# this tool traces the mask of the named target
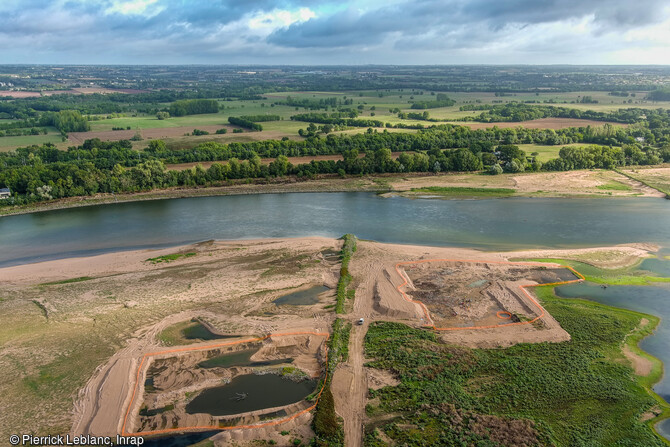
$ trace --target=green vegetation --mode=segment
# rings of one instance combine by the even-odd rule
[[[229,123],[235,125],[256,131],[263,131],[263,126],[254,122],[243,117],[234,117],[232,116],[228,118]]]
[[[66,284],[87,281],[94,279],[96,279],[94,277],[85,276],[63,280],[51,282],[44,283],[40,284],[44,286],[55,285]]]
[[[198,253],[192,252],[188,252],[186,253],[176,253],[147,259],[145,262],[150,262],[153,264],[163,263],[167,263],[183,258],[194,257]]]
[[[632,189],[630,186],[617,181],[611,181],[605,184],[596,186],[599,189],[603,190],[624,191],[631,191]]]
[[[329,384],[323,390],[316,409],[312,425],[314,431],[316,435],[315,441],[315,445],[321,447],[327,447],[343,446],[344,435],[343,430],[334,409],[334,399]]]
[[[436,100],[426,101],[420,101],[414,102],[411,106],[412,109],[424,109],[433,108],[448,107],[453,106],[456,102],[448,97],[446,94],[440,93],[436,95]]]
[[[477,116],[462,118],[463,121],[498,122],[518,122],[551,117],[578,119],[586,119],[600,121],[605,121],[623,123],[632,123],[642,120],[647,111],[643,109],[633,108],[621,109],[616,112],[602,112],[561,107],[541,105],[532,105],[516,102],[512,102],[502,105],[462,106],[460,110],[486,110]],[[585,95],[580,102],[585,103],[592,103],[593,99],[584,101]],[[654,113],[651,109],[649,112]]]
[[[515,190],[506,188],[489,188],[467,187],[426,187],[422,188],[415,188],[410,191],[417,193],[438,195],[448,197],[467,198],[471,197],[475,198],[500,197],[508,197],[514,195]]]
[[[399,414],[392,420],[370,425],[365,445],[376,445],[379,441],[373,430],[381,430],[396,443],[407,445],[471,445],[494,446],[503,434],[497,432],[515,427],[516,433],[504,433],[534,440],[541,445],[574,446],[663,446],[663,442],[640,417],[660,402],[645,389],[649,381],[636,378],[620,350],[629,333],[637,334],[627,343],[635,343],[644,334],[634,332],[643,316],[652,322],[650,330],[659,322],[657,318],[581,300],[565,300],[554,297],[551,287],[535,288],[545,307],[572,337],[568,343],[521,344],[505,349],[468,349],[441,344],[434,333],[394,323],[372,324],[365,339],[366,355],[375,359],[367,366],[392,370],[400,379],[400,386],[371,391],[371,397],[378,398],[379,405],[369,407],[369,414]],[[414,427],[403,431],[401,427]]]
[[[527,259],[527,261],[538,262],[548,262],[555,263],[572,267],[583,275],[586,281],[600,284],[617,285],[646,285],[657,282],[670,282],[670,278],[659,276],[644,270],[638,270],[635,266],[621,269],[602,269],[586,263],[571,260],[544,258],[538,258],[534,259]]]
[[[324,447],[330,447],[343,446],[344,436],[342,425],[335,412],[333,396],[330,387],[333,374],[338,364],[348,360],[348,350],[351,330],[352,326],[350,322],[340,318],[336,318],[333,324],[333,332],[329,342],[327,370],[327,377],[324,384],[324,388],[316,408],[315,415],[312,426],[316,435],[314,445]],[[355,289],[346,289],[353,279],[347,269],[352,256],[356,249],[356,237],[351,234],[347,234],[342,237],[344,241],[340,254],[341,264],[340,277],[337,288],[337,295],[336,314],[344,313],[345,300],[353,297]]]
[[[348,349],[352,324],[341,318],[337,318],[333,324],[333,333],[329,342],[328,369],[331,376],[340,362],[346,362],[348,359]]]
[[[349,70],[307,75],[283,66],[281,83],[267,72],[245,79],[200,68],[220,81],[199,81],[196,87],[190,83],[194,77],[201,79],[201,72],[188,67],[175,68],[168,76],[138,78],[135,69],[117,67],[128,84],[145,93],[65,94],[23,99],[0,99],[0,135],[15,135],[2,137],[0,152],[0,187],[10,187],[14,195],[0,206],[17,206],[69,197],[141,192],[161,188],[223,186],[234,180],[258,179],[262,183],[279,176],[291,176],[300,180],[318,177],[389,173],[486,171],[492,173],[604,168],[609,169],[630,165],[652,165],[670,161],[670,116],[665,103],[654,103],[664,91],[655,88],[666,75],[631,74],[611,67],[618,75],[604,77],[590,73],[563,74],[563,69],[543,68],[531,73],[524,69],[491,72],[476,67],[442,68],[436,71],[415,67],[409,72],[398,72],[396,67],[382,67],[373,80]],[[475,129],[443,123],[447,119],[514,122],[541,117],[583,118],[631,124],[627,127],[611,125],[550,129],[505,128]],[[107,142],[92,138],[75,148],[74,137],[68,142],[66,132],[82,131],[105,132],[114,129],[145,130],[185,126],[190,133],[178,132],[159,145],[147,132],[143,133],[149,144],[129,141]],[[32,90],[49,90],[50,82],[38,82],[40,72],[50,79],[52,75],[39,69],[15,67],[22,75],[11,79]],[[294,166],[281,162],[271,167],[257,158],[340,155],[344,160],[321,160]],[[226,120],[246,129],[267,131],[267,135],[247,133],[238,128],[224,136],[225,128],[210,136],[200,129],[205,125],[220,125]],[[208,162],[220,161],[207,169],[197,168],[174,172],[164,169],[165,164]],[[62,73],[78,79],[82,70],[101,80],[110,74],[93,66],[73,71],[66,67]],[[512,158],[502,156],[501,148],[522,144],[520,152]],[[301,130],[300,120],[311,124]],[[571,103],[571,108],[551,105]],[[154,69],[141,69],[145,76]]]
[[[341,314],[345,313],[346,299],[354,299],[355,289],[347,289],[353,278],[349,272],[348,267],[350,261],[353,254],[356,250],[356,237],[350,233],[343,236],[344,241],[341,251],[341,263],[340,278],[337,285],[336,292],[336,313]]]
[[[170,116],[177,117],[188,115],[202,114],[217,113],[219,110],[219,104],[216,100],[206,99],[195,99],[191,100],[183,100],[177,101],[171,104],[167,111]]]
[[[282,118],[278,115],[246,115],[238,117],[241,119],[252,122],[263,122],[274,121],[278,121]]]
[[[574,139],[593,142],[628,141],[631,137],[625,129],[600,130],[588,128],[582,132],[568,128],[559,132],[530,129],[503,129],[475,130],[453,125],[439,125],[414,134],[369,130],[363,134],[320,137],[311,136],[302,141],[272,140],[224,144],[206,142],[189,149],[172,150],[161,140],[151,140],[143,152],[134,151],[131,141],[107,142],[88,140],[81,146],[63,152],[51,145],[19,149],[14,152],[0,153],[0,186],[9,187],[13,193],[11,200],[1,201],[0,206],[19,205],[68,197],[91,195],[103,193],[138,192],[159,188],[217,186],[234,179],[265,179],[289,175],[301,179],[310,179],[322,174],[336,176],[381,173],[479,171],[486,167],[497,166],[505,172],[602,168],[608,169],[631,164],[653,164],[665,160],[670,161],[670,146],[662,148],[629,144],[620,147],[592,145],[587,147],[566,146],[560,149],[559,158],[542,163],[510,142],[525,141],[548,144],[570,144]],[[340,154],[343,160],[320,160],[293,166],[288,161],[287,156],[307,156]],[[200,167],[179,171],[165,170],[165,163],[191,163],[200,161],[227,161],[227,163],[214,163],[207,169]],[[269,165],[261,163],[261,157],[274,157],[276,162]],[[395,159],[392,149],[401,153]]]
[[[666,88],[661,88],[663,89],[657,89],[653,90],[647,94],[647,99],[654,101],[670,101],[670,89]]]
[[[618,169],[613,169],[618,173],[638,182],[648,187],[656,190],[666,195],[666,198],[670,198],[670,190],[666,188],[666,185],[660,185],[652,183],[648,181],[637,176],[633,176],[630,172],[625,172]]]

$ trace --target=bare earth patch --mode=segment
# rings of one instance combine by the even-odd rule
[[[194,127],[181,126],[181,127],[152,128],[140,130],[98,131],[78,132],[69,133],[68,137],[71,142],[82,145],[85,140],[97,138],[103,141],[112,141],[129,140],[134,137],[137,132],[145,139],[156,139],[178,137],[182,136],[193,131]],[[230,132],[231,127],[226,125],[203,125],[196,128],[214,134],[218,129],[227,128]]]
[[[652,372],[653,366],[653,362],[650,360],[636,353],[625,343],[623,347],[623,352],[625,356],[631,363],[633,367],[635,374],[639,376],[648,376]],[[642,318],[639,327],[642,328],[650,322],[646,318]]]

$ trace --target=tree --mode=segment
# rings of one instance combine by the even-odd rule
[[[493,165],[492,165],[489,171],[490,174],[494,175],[498,175],[503,173],[503,168],[497,163]]]
[[[288,158],[284,155],[279,155],[274,161],[269,164],[269,170],[271,175],[280,176],[285,176],[288,172],[290,164]]]
[[[477,171],[483,169],[482,161],[477,157],[468,149],[457,149],[452,155],[451,159],[452,165],[454,170],[459,171]]]

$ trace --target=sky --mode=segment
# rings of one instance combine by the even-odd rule
[[[394,65],[487,64],[670,64],[670,3],[666,0],[351,0],[329,1],[305,0],[0,0],[0,64],[28,63],[61,64],[227,64],[346,65],[389,64]]]

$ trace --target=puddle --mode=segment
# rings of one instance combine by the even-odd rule
[[[474,288],[481,287],[488,283],[488,280],[482,279],[483,280],[478,280],[471,283],[467,286]]]
[[[322,285],[317,286],[314,286],[307,289],[294,292],[280,297],[274,300],[273,303],[277,305],[310,305],[317,304],[319,301],[318,295],[332,289]]]

